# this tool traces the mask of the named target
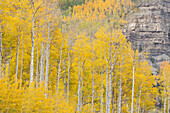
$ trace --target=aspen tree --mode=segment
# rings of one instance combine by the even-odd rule
[[[135,78],[135,57],[136,57],[134,52],[133,63],[133,79],[132,92],[132,100],[131,109],[131,113],[133,113],[133,106],[134,94],[134,90]]]
[[[121,113],[122,111],[122,75],[124,74],[120,75],[119,80],[119,96],[118,109],[118,113]],[[121,57],[123,57],[122,60],[121,66],[123,66],[124,62],[124,56]],[[121,73],[123,73],[123,71],[124,70],[120,69]]]
[[[31,0],[31,6],[33,10],[32,19],[32,39],[31,37],[32,43],[31,55],[31,59],[30,70],[30,84],[29,84],[30,86],[33,81],[33,75],[34,63],[33,65],[34,61],[34,45],[35,41],[34,43],[35,37],[35,30],[34,32],[35,26],[35,11],[34,4],[33,0]]]
[[[141,99],[142,86],[143,80],[140,87],[139,98],[138,112],[136,113],[140,113],[140,107],[141,101],[140,103]]]
[[[92,42],[93,46],[92,44],[93,48],[93,54],[92,63],[93,61],[92,70],[92,112],[94,112],[94,70],[95,72],[94,65],[94,59],[95,61],[94,56],[94,45],[95,43],[93,37],[92,38]]]
[[[21,33],[20,29],[20,25],[19,28],[19,33],[17,43],[17,47],[16,60],[16,68],[15,75],[16,73],[16,78],[15,78],[17,82],[18,76],[18,66],[19,54],[19,50],[20,38],[20,31]]]
[[[0,41],[1,39],[0,44],[0,80],[2,77],[2,68],[1,70],[2,62],[2,41],[3,33],[3,29],[2,25],[0,26],[1,30],[1,37]],[[1,21],[2,21],[2,20],[1,19]]]
[[[59,80],[61,68],[60,64],[61,65],[62,56],[63,48],[65,40],[65,36],[64,35],[62,45],[60,49],[60,55],[58,67],[57,76],[57,94],[59,90]]]
[[[166,72],[165,71],[164,78],[164,113],[166,113],[166,102],[167,104],[166,99],[167,101],[166,97],[167,99],[166,90],[165,81],[166,77],[165,76]]]
[[[38,32],[37,32],[37,66],[36,66],[36,87],[38,88],[38,83],[39,83],[39,36],[38,36]],[[23,53],[22,53],[23,54]],[[22,55],[23,56],[23,55]]]
[[[78,60],[79,64],[79,68],[78,75],[79,76],[78,83],[78,102],[77,109],[79,113],[80,111],[80,90],[81,78],[80,80],[81,77],[80,76],[81,72],[80,74],[81,68],[80,69],[81,65],[81,63],[80,59],[81,61],[80,54],[80,47],[79,50],[79,62]]]
[[[37,12],[40,8],[42,4],[42,2],[36,9],[35,5],[35,1],[31,0],[32,15],[32,35],[31,40],[32,44],[31,51],[31,57],[30,72],[30,84],[29,84],[30,86],[33,81],[34,67],[34,54],[35,44],[34,46],[35,40],[35,16]]]
[[[70,52],[68,48],[68,73],[67,86],[67,102],[69,102],[69,88],[70,76]]]
[[[21,52],[22,50],[21,57],[21,68],[20,81],[20,87],[22,83],[23,70],[23,59],[24,47],[24,37],[23,35],[22,44],[22,48]]]
[[[47,88],[48,82],[48,78],[49,74],[48,76],[49,72],[49,61],[50,47],[50,22],[48,22],[48,36],[46,50],[46,68],[45,81],[45,88],[47,91],[48,86]]]
[[[9,82],[10,84],[9,78],[10,80],[10,74],[9,76],[10,72],[10,68],[11,56],[11,50],[12,48],[10,43],[10,50],[9,55],[8,68],[8,85],[7,85],[9,89]]]
[[[44,80],[44,60],[45,62],[44,58],[45,54],[44,49],[44,42],[42,42],[41,45],[41,57],[40,61],[41,65],[40,76],[40,85]]]
[[[105,48],[105,52],[106,66],[106,113],[108,113],[108,108],[109,110],[108,105],[108,59],[106,57],[106,50]]]
[[[16,82],[18,78],[18,70],[19,56],[19,48],[21,35],[21,23],[18,24],[20,24],[18,30],[18,34],[17,43],[17,47],[16,60],[16,67],[14,68],[16,68],[15,72],[16,76]],[[20,22],[22,18],[22,3],[20,3],[21,5],[20,4],[21,10],[19,14],[20,14],[19,17],[20,15],[20,20],[19,18]],[[20,0],[18,1],[21,2]]]
[[[3,31],[3,23],[2,25],[3,18],[2,17],[3,13],[2,15],[3,11],[2,13],[3,9],[2,7],[4,6],[1,6],[4,1],[5,0],[2,0],[0,3],[0,5],[2,9],[0,11],[0,16],[1,14],[0,19],[0,33],[1,31],[0,36],[1,36],[0,39],[0,80],[2,77],[2,68],[1,70],[2,66],[1,68],[2,64],[2,45]]]
[[[118,109],[118,113],[121,113],[122,111],[121,106],[122,108],[122,79],[120,75],[119,82],[119,96]]]
[[[170,81],[170,77],[169,76],[168,83],[168,98],[167,96],[168,102],[168,107],[167,111],[168,109],[168,113],[170,112],[170,91],[169,87],[170,89],[169,85]]]

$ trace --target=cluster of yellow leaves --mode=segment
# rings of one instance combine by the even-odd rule
[[[25,0],[21,2],[16,0],[12,1],[8,0],[1,8],[3,8],[3,12],[0,16],[3,22],[0,23],[3,27],[3,54],[2,52],[3,60],[2,67],[4,68],[3,73],[3,77],[0,81],[0,110],[3,112],[41,112],[48,113],[57,112],[61,113],[70,112],[76,112],[78,97],[79,72],[80,74],[80,100],[81,112],[86,113],[91,112],[92,89],[93,73],[94,75],[94,108],[96,112],[100,111],[101,105],[100,100],[103,95],[103,106],[105,109],[106,99],[106,92],[107,74],[111,72],[108,70],[112,68],[112,87],[114,91],[112,96],[114,103],[109,107],[117,109],[119,90],[119,80],[122,79],[122,112],[129,112],[131,103],[133,66],[133,55],[136,55],[135,61],[136,59],[135,83],[134,108],[140,105],[140,109],[144,109],[147,111],[154,108],[155,99],[158,94],[158,89],[152,85],[155,84],[155,76],[151,76],[151,68],[146,61],[140,60],[138,51],[135,53],[131,47],[131,43],[127,41],[121,30],[121,25],[125,23],[124,18],[127,12],[132,9],[133,3],[129,0],[89,0],[84,4],[73,7],[73,12],[71,16],[61,16],[57,10],[55,13],[53,8],[57,4],[42,4],[42,0],[35,0],[34,5],[35,9],[40,7],[35,16],[36,21],[35,30],[35,48],[34,55],[38,55],[38,58],[34,57],[34,81],[31,86],[28,85],[30,66],[31,37],[32,27],[32,21],[33,9],[29,0]],[[41,56],[44,56],[43,60],[46,61],[46,47],[50,42],[50,55],[48,89],[45,88],[43,83],[37,86],[35,85],[37,74],[36,66],[38,65],[38,71],[42,70],[39,66],[43,64],[40,62]],[[16,57],[18,40],[18,36],[21,37],[19,45],[19,64],[18,68],[19,70],[18,81],[13,80],[13,75],[15,75]],[[59,72],[59,94],[56,93],[57,77],[58,70]],[[165,66],[163,73],[168,79],[169,71],[169,67]],[[67,82],[69,82],[69,100],[66,99],[67,94],[66,87],[68,89]],[[61,52],[62,50],[60,71],[58,68]],[[22,56],[23,51],[23,72],[21,72]],[[162,80],[166,81],[165,85],[169,85],[167,80],[164,76]],[[68,72],[70,72],[70,82],[68,79]],[[101,87],[103,84],[103,94],[101,94]],[[44,63],[44,74],[45,74],[46,63]],[[50,35],[51,41],[48,40],[48,35]],[[68,69],[68,63],[70,63],[70,69]],[[70,62],[68,56],[68,52],[70,55]],[[50,34],[47,33],[50,28]],[[49,29],[48,25],[52,25]],[[9,73],[9,77],[5,76]],[[51,3],[56,2],[52,0]],[[62,49],[62,43],[64,44]],[[19,75],[22,73],[22,77]]]
[[[55,94],[57,93],[52,93],[52,91],[45,91],[45,88],[42,84],[42,87],[36,88],[33,86],[35,85],[34,83],[30,86],[28,88],[28,82],[25,82],[24,85],[21,86],[20,81],[14,82],[14,80],[11,80],[9,84],[8,83],[6,78],[2,78],[0,81],[0,111],[3,112],[11,112],[15,113],[22,112],[28,113],[33,112],[52,113],[56,113],[56,112],[60,113],[64,113],[68,111],[75,111],[75,103],[73,103],[69,105],[61,92],[60,95]],[[47,98],[45,94],[45,92],[47,94]]]

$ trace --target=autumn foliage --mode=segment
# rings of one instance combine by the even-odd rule
[[[149,112],[155,109],[156,99],[159,94],[166,102],[165,106],[169,105],[169,70],[168,64],[163,63],[161,69],[162,70],[160,76],[152,75],[151,68],[147,61],[147,57],[146,53],[139,53],[131,44],[122,33],[123,28],[126,23],[125,19],[130,11],[134,10],[134,4],[129,0],[85,0],[79,5],[72,6],[72,9],[68,10],[67,15],[61,10],[60,5],[63,5],[62,1],[52,0],[3,0],[0,3],[0,30],[1,34],[0,43],[0,112],[15,113],[23,112],[24,113],[39,112],[50,113],[73,113],[78,112],[85,113],[92,112],[111,113],[109,112],[128,113],[133,107],[133,111],[140,112]],[[158,92],[159,88],[154,86],[158,78],[160,82],[164,81],[164,96]],[[135,82],[134,87],[131,85]],[[131,97],[133,93],[135,97]],[[134,106],[130,106],[132,102]],[[169,108],[167,106],[166,112]]]

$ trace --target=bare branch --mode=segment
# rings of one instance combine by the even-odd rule
[[[1,5],[4,0],[2,0],[0,4]]]

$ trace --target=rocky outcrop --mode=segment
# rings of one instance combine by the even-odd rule
[[[126,27],[125,35],[127,36],[127,39],[133,43],[134,47],[140,51],[145,51],[151,54],[150,55],[149,57],[151,65],[153,65],[153,63],[157,65],[159,65],[161,61],[166,60],[170,60],[170,14],[170,0],[155,0],[149,1],[143,0],[143,2],[137,5],[137,7],[138,11],[128,17],[128,23]]]

